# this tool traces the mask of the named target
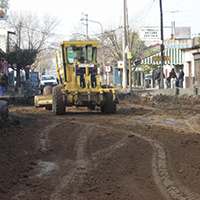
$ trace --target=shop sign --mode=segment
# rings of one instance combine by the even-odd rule
[[[165,43],[165,48],[178,48],[180,49],[191,48],[193,44],[192,45],[192,41],[191,39],[187,40],[189,39],[183,39],[181,40],[166,40]]]
[[[190,44],[188,43],[185,43],[181,44],[169,44],[165,45],[165,48],[182,48],[180,49],[186,48],[190,48]]]
[[[175,27],[175,39],[190,39],[191,35],[191,27]]]
[[[163,61],[171,61],[171,56],[163,56]],[[154,56],[153,59],[153,61],[161,61],[161,56]]]
[[[156,41],[160,40],[160,34],[161,36],[160,32],[160,28],[152,27],[143,27],[141,28],[140,29],[140,39],[143,41]]]

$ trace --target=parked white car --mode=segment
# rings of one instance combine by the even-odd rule
[[[153,79],[153,74],[148,74],[146,75],[145,76],[145,85],[147,88],[151,87]]]
[[[57,78],[53,75],[43,75],[40,80],[40,89],[43,90],[45,86],[52,86],[52,87],[57,85],[58,83]]]

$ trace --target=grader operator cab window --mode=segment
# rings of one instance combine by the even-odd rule
[[[74,63],[74,59],[77,58],[78,60],[78,62],[83,63],[96,63],[97,52],[97,48],[95,47],[67,47],[66,51],[67,53],[67,62],[70,63]]]

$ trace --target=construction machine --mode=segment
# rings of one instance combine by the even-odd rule
[[[95,106],[100,106],[102,113],[113,114],[116,112],[117,92],[115,88],[102,86],[101,87],[100,78],[97,72],[98,68],[97,59],[97,47],[100,41],[64,41],[60,43],[58,57],[59,55],[59,65],[58,60],[57,54],[58,53],[54,52],[56,61],[56,68],[58,79],[60,84],[52,88],[52,94],[50,89],[44,88],[44,91],[49,91],[41,95],[36,95],[34,101],[35,107],[43,107],[50,108],[56,115],[60,115],[64,114],[66,110],[66,106],[87,107],[90,109],[95,109]]]

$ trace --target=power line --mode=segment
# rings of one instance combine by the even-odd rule
[[[134,18],[136,18],[142,14],[147,8],[148,10],[149,5],[150,7],[152,3],[151,1],[149,4],[145,6],[142,10],[135,15]]]
[[[145,13],[142,19],[141,17],[141,20],[145,18],[148,14],[150,10],[151,9],[157,5],[155,4],[153,5],[152,5],[146,13],[146,15]]]
[[[177,6],[185,0],[181,0],[179,3],[172,7],[167,11],[170,11],[172,9]]]
[[[95,6],[92,6],[94,7],[90,10],[92,11],[91,14],[93,11],[94,13],[94,11],[97,6],[101,1],[102,0],[100,0],[96,2]],[[90,12],[89,10],[87,13],[90,13]],[[94,1],[93,0],[93,2],[94,2]],[[91,7],[91,6],[90,5],[90,7]]]
[[[134,21],[139,21],[146,17],[146,16],[149,12],[152,7],[156,5],[155,2],[156,4],[157,0],[153,0],[153,2],[151,2],[147,5],[138,13],[133,17],[134,19]]]
[[[95,16],[102,7],[106,1],[107,0],[104,0],[102,4],[101,3],[101,7],[100,5],[97,10],[96,9],[95,14],[92,15],[92,17]],[[94,11],[93,10],[93,12],[94,12]]]

